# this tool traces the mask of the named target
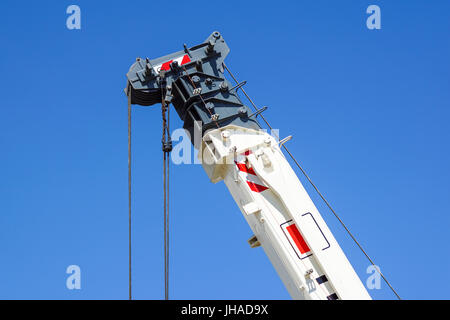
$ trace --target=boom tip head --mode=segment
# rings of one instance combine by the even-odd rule
[[[183,50],[152,60],[138,58],[131,67],[127,74],[128,83],[126,93],[129,97],[131,104],[147,106],[163,102],[172,103],[180,117],[184,122],[184,127],[189,131],[194,127],[193,122],[201,121],[203,130],[213,127],[217,127],[232,123],[243,126],[259,127],[256,121],[248,118],[248,113],[244,114],[238,110],[245,108],[236,92],[239,86],[233,88],[224,75],[224,61],[230,50],[219,31],[214,31],[204,42],[190,48],[183,44]]]

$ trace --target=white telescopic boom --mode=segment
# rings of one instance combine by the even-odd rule
[[[216,183],[223,180],[255,235],[248,241],[251,247],[261,246],[269,258],[293,299],[314,299],[318,300],[351,299],[372,299],[368,293],[331,232],[281,151],[278,142],[270,135],[265,132],[232,125],[228,125],[205,133],[199,154],[204,168],[212,182]]]

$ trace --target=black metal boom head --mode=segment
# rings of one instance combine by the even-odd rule
[[[202,43],[190,48],[185,45],[183,50],[152,60],[138,58],[127,73],[128,83],[126,92],[130,97],[132,104],[147,106],[164,102],[168,104],[172,103],[184,124],[184,128],[192,134],[194,129],[194,122],[201,121],[202,135],[206,130],[231,124],[243,127],[258,129],[260,128],[256,120],[249,116],[250,109],[242,103],[236,92],[242,84],[233,88],[231,84],[224,76],[224,70],[223,63],[230,50],[222,36],[219,32],[215,31]]]

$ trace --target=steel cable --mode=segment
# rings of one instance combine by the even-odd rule
[[[131,216],[131,100],[130,85],[128,85],[127,96],[128,94],[128,198],[129,206],[128,204],[129,214],[129,242],[129,296],[129,300],[132,300],[132,256],[131,247],[132,249],[131,242],[131,221],[132,223]]]

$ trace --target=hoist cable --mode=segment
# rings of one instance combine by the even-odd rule
[[[165,299],[169,301],[169,270],[170,252],[169,233],[170,229],[169,220],[169,169],[170,155],[167,151],[166,156],[166,162],[167,160],[166,167],[167,172],[166,175],[166,294]]]
[[[284,144],[282,146],[309,182],[326,205],[344,228],[349,235],[370,262],[376,269],[380,275],[399,300],[402,299],[378,267],[369,256],[341,219],[310,178],[309,176],[292,154]],[[253,107],[257,112],[258,110],[256,105],[246,92],[244,88],[240,88]],[[224,67],[236,83],[236,84],[240,84],[236,78],[224,62],[223,65]],[[261,117],[266,124],[272,131],[276,135],[272,128],[268,122],[262,114],[260,114]],[[279,140],[279,136],[275,138]]]
[[[163,170],[164,180],[163,184],[164,202],[164,292],[165,300],[168,300],[167,277],[167,225],[166,212],[167,208],[166,207],[167,203],[166,198],[166,154],[164,151],[163,158]]]
[[[131,241],[131,96],[130,87],[129,85],[127,90],[128,100],[128,194],[129,226],[129,254],[129,300],[132,300],[132,264]]]
[[[168,203],[169,199],[168,194],[169,194],[168,190],[169,184],[168,185],[169,175],[169,151],[168,144],[172,142],[170,142],[170,136],[169,129],[166,117],[166,111],[168,114],[169,104],[166,108],[165,100],[164,91],[161,86],[161,91],[162,97],[161,101],[162,119],[162,136],[163,158],[163,178],[164,220],[164,289],[164,294],[165,300],[169,300],[169,219],[169,207]]]
[[[167,258],[166,262],[167,268],[167,301],[169,298],[169,279],[170,251],[170,239],[169,208],[169,203],[170,205],[169,198],[170,194],[169,190],[170,174],[170,151],[165,153],[167,153],[167,187],[166,191],[167,195],[167,203],[166,207],[167,207],[166,219],[167,233],[166,231],[167,236],[166,240],[167,244]],[[167,123],[166,127],[167,131],[167,139],[170,140],[170,104],[168,104],[167,107]]]

